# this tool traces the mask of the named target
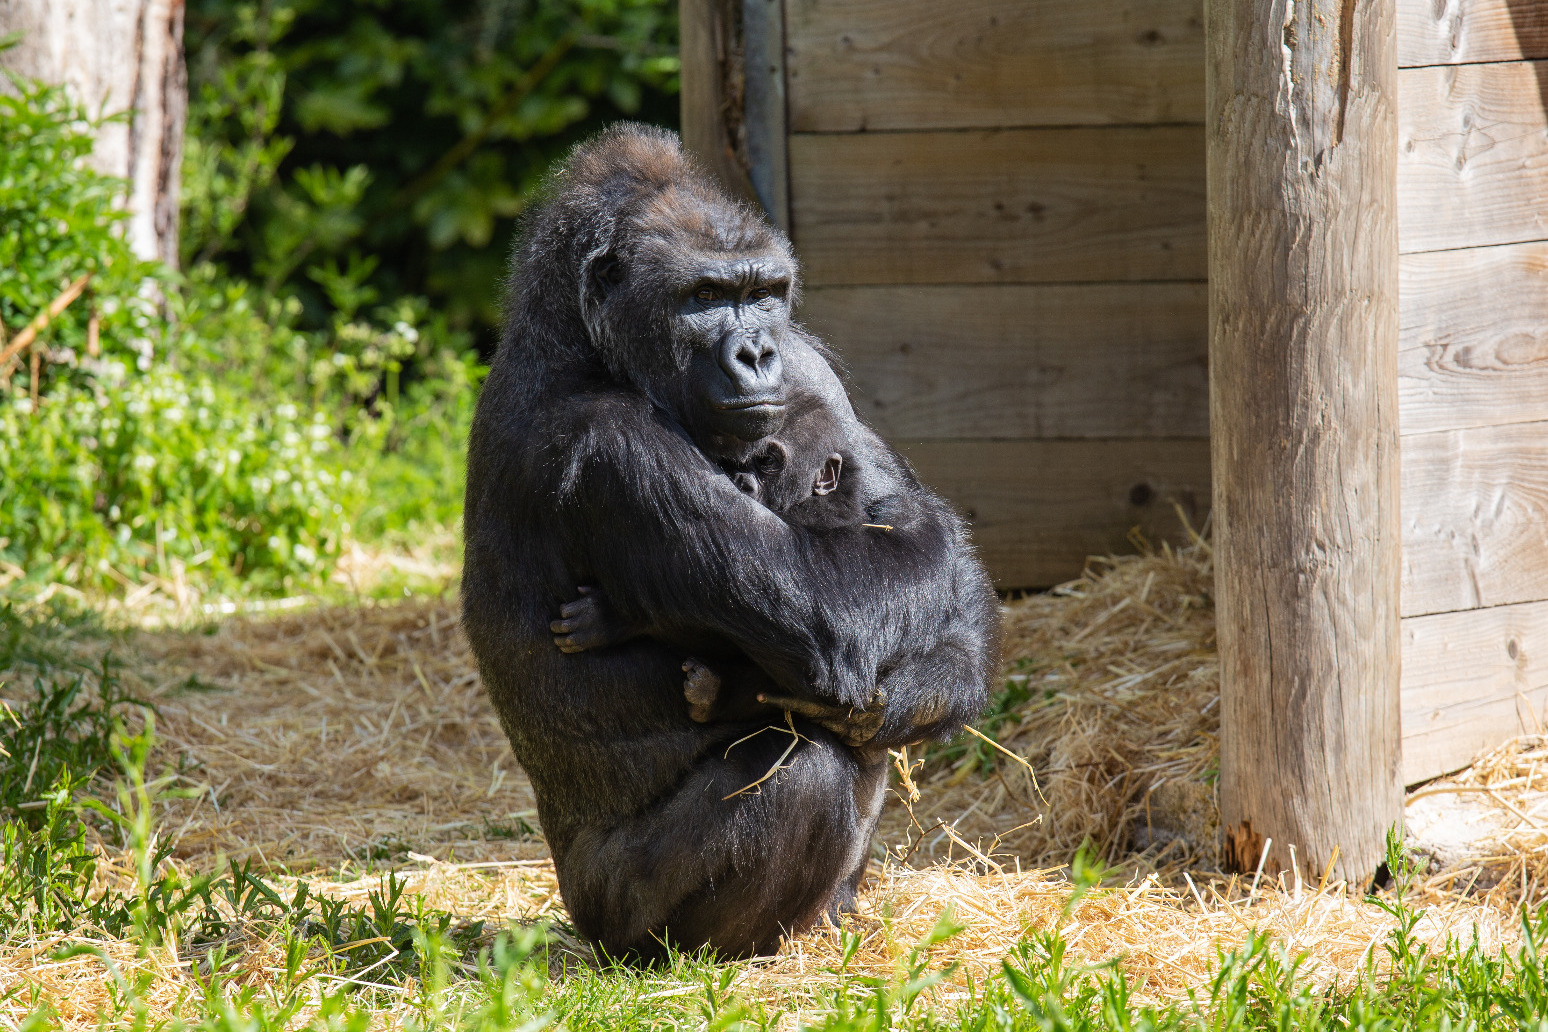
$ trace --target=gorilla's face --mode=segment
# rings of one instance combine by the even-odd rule
[[[790,321],[791,272],[777,256],[755,256],[725,259],[704,259],[680,287],[671,319],[673,341],[686,360],[679,393],[686,422],[701,431],[752,442],[779,431],[785,419],[786,391],[782,357]]]
[[[790,331],[796,269],[782,246],[707,252],[666,235],[644,235],[644,242],[625,255],[603,254],[588,264],[592,334],[615,371],[637,383],[697,437],[754,442],[777,432],[784,423],[787,398],[782,356]]]
[[[750,211],[713,191],[678,184],[624,204],[601,223],[607,231],[584,262],[581,274],[581,307],[591,338],[614,375],[638,385],[700,440],[713,437],[729,444],[758,441],[780,430],[788,403],[782,352],[792,337],[791,313],[798,289],[797,267],[786,239]]]

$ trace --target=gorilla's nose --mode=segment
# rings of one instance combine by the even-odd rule
[[[774,392],[781,384],[782,364],[778,349],[768,337],[760,334],[756,336],[738,336],[727,341],[722,351],[720,364],[738,391],[744,396],[753,397]]]

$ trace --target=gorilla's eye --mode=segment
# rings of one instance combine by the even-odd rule
[[[760,474],[766,475],[777,474],[785,468],[786,462],[785,452],[777,446],[772,446],[754,459],[754,465]]]
[[[752,301],[760,301],[768,299],[772,296],[771,290],[765,287],[761,287],[755,289],[750,292],[749,297]]]
[[[715,301],[720,298],[720,292],[713,287],[705,286],[698,289],[694,295],[698,301],[707,303]]]

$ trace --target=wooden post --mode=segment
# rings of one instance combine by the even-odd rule
[[[1222,681],[1221,804],[1227,860],[1251,871],[1268,848],[1266,870],[1288,870],[1293,862],[1314,886],[1325,871],[1359,885],[1382,863],[1385,831],[1401,819],[1399,696],[1399,521],[1397,410],[1397,281],[1395,0],[1206,0],[1207,78],[1206,92],[1212,442],[1218,623]]]
[[[756,195],[746,171],[737,159],[730,136],[728,101],[725,87],[733,40],[732,10],[726,0],[679,0],[681,73],[680,102],[680,133],[685,150],[694,156],[736,196],[755,202]],[[739,121],[742,112],[733,112]]]
[[[785,56],[784,0],[742,0],[745,81],[743,122],[750,178],[760,203],[773,221],[786,233],[790,233]]]

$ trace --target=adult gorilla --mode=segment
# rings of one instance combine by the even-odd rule
[[[564,899],[577,928],[615,957],[659,957],[663,940],[738,956],[773,951],[782,936],[848,904],[863,871],[886,780],[885,748],[950,733],[981,710],[996,663],[997,605],[958,520],[887,450],[913,515],[890,533],[852,528],[818,533],[792,527],[739,490],[700,446],[730,450],[779,430],[792,378],[854,416],[828,365],[790,320],[796,269],[785,240],[691,167],[671,133],[621,125],[576,150],[553,180],[548,200],[531,213],[516,261],[502,340],[478,406],[468,453],[463,623],[504,730],[533,783]],[[822,726],[774,713],[710,724],[693,723],[683,696],[684,651],[749,657],[788,696],[853,707],[883,706],[880,729],[865,747],[851,748]],[[580,585],[595,585],[631,624],[653,628],[654,637],[569,655],[553,643],[548,623]]]

